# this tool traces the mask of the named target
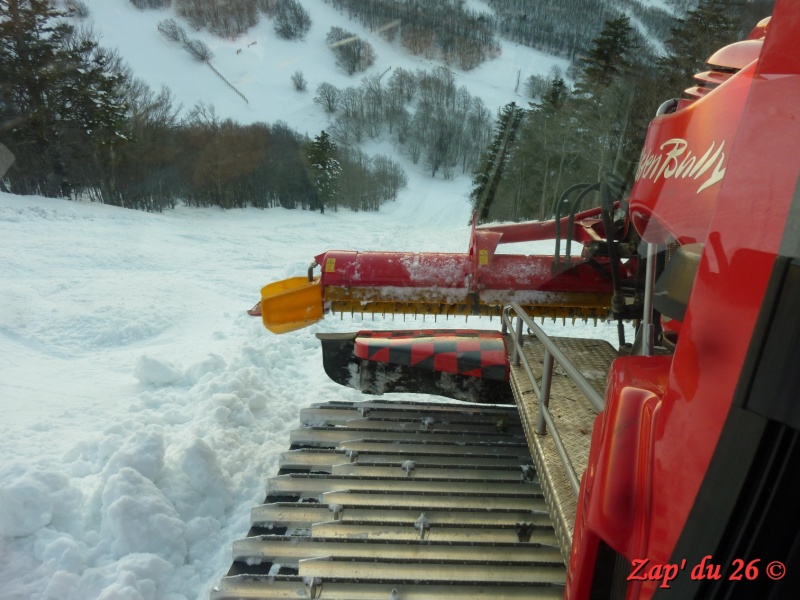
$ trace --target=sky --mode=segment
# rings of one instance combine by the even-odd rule
[[[316,332],[350,331],[362,328],[431,327],[431,321],[329,318],[310,328],[275,337],[244,312],[258,300],[261,285],[305,273],[314,255],[332,249],[466,252],[469,239],[469,175],[445,182],[404,161],[410,186],[378,213],[198,209],[183,207],[157,215],[90,203],[0,194],[0,393],[4,417],[0,423],[0,588],[3,599],[116,600],[178,600],[204,598],[230,565],[231,543],[248,532],[250,508],[264,500],[267,478],[277,472],[279,452],[288,448],[290,431],[298,425],[298,410],[315,402],[365,399],[358,392],[337,386],[324,375]],[[317,83],[326,80],[338,86],[359,84],[336,69],[322,39],[331,24],[360,29],[320,0],[305,1],[315,23],[305,43],[278,41],[266,20],[238,40],[220,40],[204,32],[193,32],[215,50],[214,64],[250,99],[247,105],[209,70],[155,32],[157,21],[174,15],[164,11],[137,11],[125,0],[86,0],[104,45],[116,47],[135,72],[156,88],[167,83],[187,108],[201,101],[214,106],[219,115],[243,121],[284,121],[310,136],[327,126],[327,116],[311,99]],[[506,43],[500,59],[456,78],[494,110],[513,99],[517,74],[545,73],[560,60]],[[376,71],[392,66],[431,68],[432,63],[406,56],[377,37],[369,37],[379,53]],[[549,324],[550,332],[615,340],[614,326],[562,326]],[[301,95],[291,87],[290,74],[302,69],[311,90]],[[499,322],[470,320],[465,326],[497,328]],[[550,242],[521,251],[552,253]],[[464,328],[463,318],[436,325]],[[390,153],[390,144],[373,145]]]

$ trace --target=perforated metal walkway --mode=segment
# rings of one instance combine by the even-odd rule
[[[568,564],[577,505],[577,499],[570,485],[550,434],[540,435],[535,434],[539,404],[528,378],[522,367],[511,367],[511,384],[537,471],[544,474],[541,482],[543,494],[554,523],[560,546],[564,553],[564,561]],[[565,373],[556,363],[551,384],[550,410],[574,469],[580,478],[587,467],[592,430],[597,414]],[[609,368],[619,353],[607,342],[593,339],[551,338],[559,348],[600,394],[604,395]],[[534,336],[526,336],[524,344],[524,357],[532,367],[538,383],[541,383],[544,348]]]

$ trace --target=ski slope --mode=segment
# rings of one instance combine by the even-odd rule
[[[102,205],[0,194],[0,394],[4,413],[0,430],[0,597],[11,600],[177,600],[203,598],[229,567],[231,542],[248,531],[250,508],[264,499],[266,479],[276,472],[278,452],[286,448],[300,408],[313,402],[360,399],[357,392],[341,388],[325,378],[315,332],[424,325],[420,322],[375,318],[360,324],[331,318],[309,329],[275,337],[244,312],[259,299],[259,288],[268,282],[305,273],[313,255],[332,249],[466,252],[469,236],[468,175],[451,182],[430,178],[420,167],[405,163],[410,183],[399,199],[378,213],[190,209],[184,207],[162,214],[148,214]],[[322,39],[331,25],[361,30],[320,0],[307,0],[314,24],[305,43],[277,40],[267,20],[238,40],[219,40],[204,32],[189,32],[212,46],[215,64],[250,100],[246,104],[207,68],[156,33],[156,22],[174,15],[168,11],[137,11],[125,0],[87,0],[101,43],[117,48],[136,74],[156,88],[168,84],[186,108],[200,101],[214,106],[217,114],[244,122],[281,120],[311,136],[327,126],[327,117],[311,98],[318,82],[359,85],[337,69]],[[456,78],[494,110],[511,100],[525,101],[514,92],[517,74],[545,73],[559,60],[505,43],[502,58]],[[369,37],[380,57],[374,69],[432,67],[427,61],[406,56],[377,37]],[[613,325],[567,327],[567,333],[616,339]],[[296,93],[288,77],[299,68],[309,81],[309,92]],[[468,324],[494,328],[499,324],[470,320]],[[437,324],[464,327],[464,319]],[[391,153],[388,141],[374,146]],[[538,249],[551,254],[550,243]]]

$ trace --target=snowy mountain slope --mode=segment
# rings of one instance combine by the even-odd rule
[[[0,194],[0,393],[4,410],[0,440],[0,596],[12,599],[201,599],[229,566],[231,541],[247,532],[250,507],[263,500],[266,479],[277,470],[277,454],[288,446],[288,432],[297,425],[297,410],[311,402],[361,399],[357,393],[336,386],[324,376],[315,331],[343,331],[366,327],[412,327],[422,322],[375,318],[362,323],[329,319],[307,330],[274,337],[244,311],[256,302],[261,284],[305,272],[312,256],[328,249],[443,251],[466,251],[469,235],[468,176],[447,183],[409,166],[409,188],[379,213],[314,213],[276,209],[233,211],[180,209],[156,215],[99,205]],[[213,62],[251,100],[248,106],[208,69],[157,33],[156,26],[170,11],[138,11],[125,0],[86,0],[104,44],[117,47],[136,73],[155,87],[167,83],[186,107],[201,101],[214,106],[219,115],[245,122],[282,120],[310,135],[327,126],[327,117],[312,100],[315,84],[359,85],[337,69],[322,39],[331,24],[360,30],[320,0],[307,0],[315,23],[305,43],[278,41],[266,20],[239,41],[221,40],[201,31],[190,34],[207,42],[217,55]],[[457,78],[494,109],[517,97],[513,91],[517,74],[546,73],[556,59],[507,43],[500,59]],[[375,71],[397,66],[429,68],[433,64],[401,54],[379,39],[370,37],[380,56]],[[575,327],[565,333],[615,338],[614,327]],[[303,95],[293,90],[288,77],[300,68],[311,88]],[[377,142],[368,149],[390,153],[388,142]],[[436,324],[460,328],[463,319]],[[550,254],[549,243],[538,250]]]
[[[304,5],[311,15],[313,24],[304,41],[285,41],[275,35],[271,21],[264,18],[244,35],[234,40],[221,39],[205,30],[196,31],[171,10],[137,10],[126,0],[86,0],[95,32],[101,35],[101,44],[117,49],[135,73],[155,89],[165,85],[174,91],[176,97],[187,109],[200,102],[214,106],[219,116],[245,123],[258,121],[271,122],[282,120],[302,133],[315,134],[329,124],[324,111],[312,101],[318,83],[328,82],[338,87],[358,86],[362,77],[392,68],[431,69],[441,63],[413,56],[343,15],[321,0],[306,0]],[[554,63],[566,69],[566,61],[512,43],[504,43],[501,58],[484,64],[468,73],[453,68],[458,85],[467,85],[472,94],[481,97],[493,111],[511,101],[524,102],[528,100],[515,93],[518,72],[522,81],[531,74],[546,74]],[[335,65],[334,56],[325,43],[325,37],[331,26],[338,26],[358,34],[374,46],[378,57],[374,65],[364,73],[350,76]],[[158,21],[174,17],[185,29],[189,37],[204,41],[214,53],[211,63],[247,97],[248,105],[205,65],[194,60],[177,44],[166,40],[157,30]],[[308,91],[296,92],[289,79],[296,70],[302,71],[308,81]]]

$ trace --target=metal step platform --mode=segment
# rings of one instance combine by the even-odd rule
[[[542,436],[536,433],[539,402],[522,362],[518,367],[512,363],[510,373],[511,385],[525,430],[533,461],[538,471],[543,474],[540,483],[564,556],[565,563],[569,560],[577,507],[577,497],[570,484],[550,430]],[[598,414],[588,402],[575,383],[557,363],[552,373],[550,399],[550,411],[571,464],[579,479],[587,468],[592,430]],[[588,382],[600,395],[604,395],[607,377],[611,364],[619,355],[608,342],[594,339],[564,338],[549,338]],[[524,339],[522,358],[530,367],[539,385],[542,381],[544,354],[543,344],[535,336],[527,335]]]

